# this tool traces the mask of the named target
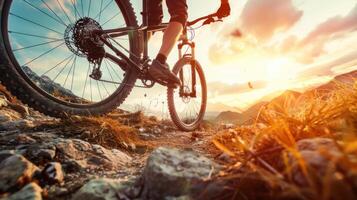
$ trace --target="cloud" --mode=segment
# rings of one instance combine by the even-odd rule
[[[313,62],[317,58],[325,53],[325,48],[328,43],[334,41],[347,35],[348,34],[357,30],[357,5],[345,16],[335,16],[318,25],[305,37],[298,41],[295,36],[291,36],[285,39],[282,43],[279,49],[281,53],[286,53],[290,54],[294,57],[300,62],[305,64],[309,64]]]
[[[228,84],[220,82],[215,82],[209,83],[209,89],[212,94],[216,96],[225,95],[229,95],[241,93],[250,91],[256,89],[261,89],[267,86],[267,82],[263,81],[256,81],[256,82],[241,84]],[[253,86],[252,87],[252,88],[249,87]]]
[[[258,40],[266,40],[271,38],[275,33],[286,30],[293,26],[303,16],[303,12],[295,8],[291,0],[249,0],[245,6],[242,13],[241,17],[242,23],[242,28],[244,31],[246,33],[254,35]]]
[[[317,26],[311,33],[302,40],[301,45],[306,45],[312,43],[317,40],[326,40],[331,38],[340,34],[343,34],[347,32],[355,31],[357,28],[357,3],[356,5],[345,17],[337,16],[331,18]]]
[[[342,72],[344,68],[350,68],[352,64],[352,66],[356,66],[357,60],[357,51],[353,51],[344,55],[326,62],[312,66],[305,70],[300,72],[301,77],[305,77],[324,76],[334,76],[338,74],[334,69],[342,70]]]
[[[273,50],[265,48],[269,42],[274,36],[276,34],[289,29],[301,19],[303,12],[294,7],[292,0],[249,0],[244,7],[241,15],[235,23],[225,25],[220,33],[221,37],[216,43],[211,46],[209,53],[209,57],[212,62],[216,64],[222,64],[228,62],[235,61],[245,56],[247,52],[252,53],[260,51],[260,52],[264,51],[265,52]]]
[[[267,55],[271,57],[281,56],[290,58],[296,62],[302,64],[310,64],[314,63],[316,59],[329,53],[327,46],[330,43],[347,37],[351,34],[357,31],[357,5],[349,11],[346,15],[334,16],[319,24],[310,32],[305,36],[301,38],[295,35],[280,34],[290,29],[301,19],[303,12],[294,7],[292,0],[250,0],[245,5],[241,16],[235,24],[226,25],[222,34],[222,39],[212,46],[209,52],[210,60],[216,64],[223,64],[227,62],[237,61],[248,54],[249,55],[255,52],[261,52],[262,55]],[[277,35],[285,37],[280,40],[276,40]]]

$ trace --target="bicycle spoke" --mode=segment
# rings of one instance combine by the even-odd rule
[[[62,11],[65,15],[69,21],[70,23],[71,25],[72,23],[72,22],[66,11],[64,9],[60,2],[57,0],[56,0]]]
[[[64,42],[59,45],[55,47],[54,47],[51,49],[43,53],[37,57],[36,57],[30,61],[22,65],[23,66],[25,66],[40,58],[45,55],[46,55],[54,50],[58,48],[64,44],[66,43]]]
[[[105,90],[108,95],[109,97],[110,95],[110,94],[107,89],[104,83],[102,82],[101,82]]]
[[[82,98],[84,98],[84,96],[87,84],[90,71],[90,63],[88,63],[88,68],[86,78],[84,87],[82,95]]]
[[[91,102],[93,102],[93,98],[92,85],[92,78],[89,78],[90,82],[90,92]]]
[[[68,57],[61,61],[53,67],[51,68],[41,75],[41,77],[47,74],[51,71],[59,66],[66,61],[74,56],[73,54],[69,56]]]
[[[75,55],[74,54],[70,57],[72,58],[68,60],[68,61],[63,67],[60,71],[55,77],[53,80],[54,83],[56,80],[59,76],[65,69],[66,67],[67,69],[68,64],[71,62]]]
[[[198,110],[200,110],[200,107],[197,102],[193,99],[192,100],[194,107],[195,111]]]
[[[100,24],[101,19],[102,8],[103,4],[103,0],[101,0],[100,7],[100,12],[99,13],[94,19],[96,19],[99,14],[99,22]]]
[[[102,24],[102,28],[103,27],[109,22],[119,15],[121,14],[119,13],[116,14],[107,20],[107,21]],[[120,28],[122,26],[121,24]]]
[[[64,34],[57,31],[46,26],[40,24],[31,20],[25,18],[16,14],[10,12],[10,15],[12,15],[18,18],[31,23],[46,29],[52,31],[61,35],[62,35]]]
[[[22,50],[30,49],[36,47],[43,46],[48,44],[55,43],[62,41],[63,41],[63,39],[59,39],[59,40],[47,42],[37,44],[24,47],[18,48],[19,49],[14,49],[13,52],[19,51]]]
[[[53,40],[63,40],[60,38],[53,38],[45,36],[38,35],[26,33],[15,31],[10,31],[12,30],[8,31],[8,33],[13,34],[22,35],[26,36],[39,38]]]
[[[101,94],[98,81],[96,80],[97,87],[101,101],[103,99],[102,94]]]
[[[118,75],[118,74],[115,70],[115,69],[110,62],[109,60],[108,62],[109,66],[111,67],[114,72],[114,74],[116,74],[119,79],[119,81],[122,81],[122,77],[121,79],[120,75]]]
[[[60,21],[57,20],[59,19],[57,19],[45,12],[40,9],[27,1],[28,0],[23,0],[23,1],[35,9],[51,18],[62,25],[64,25],[65,27],[67,26]]]
[[[84,9],[83,0],[81,0],[81,6],[83,18],[85,16],[84,11]]]
[[[77,15],[78,13],[78,17],[81,18],[81,16],[77,9],[76,3],[72,0],[71,1],[71,2],[75,12],[75,18],[77,22]]]
[[[70,74],[73,68],[73,67],[75,64],[77,57],[76,55],[75,57],[72,64],[70,69],[66,77],[65,81],[63,85],[64,88],[66,84]]]
[[[90,14],[91,6],[92,0],[89,0],[88,14],[87,14],[89,18]]]
[[[105,62],[104,62],[106,66],[107,71],[111,78],[112,82],[114,82],[114,80],[111,72],[110,72],[106,59]],[[115,84],[114,83],[114,85],[115,85]]]
[[[99,14],[99,23],[101,21],[100,18],[101,20],[101,15],[103,12],[104,11],[113,3],[113,0],[108,0],[110,1],[102,10],[102,6],[101,9],[101,10],[94,18],[94,19],[98,19],[97,18]]]
[[[43,0],[41,0],[50,11],[60,20],[63,24],[67,26],[65,22],[56,14],[57,13],[52,10],[54,9],[51,9],[49,5]]]
[[[71,92],[73,90],[73,86],[74,78],[76,67],[76,62],[75,62],[73,71],[72,76],[71,88]],[[77,60],[77,57],[76,58]]]

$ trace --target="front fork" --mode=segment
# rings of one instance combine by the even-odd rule
[[[181,69],[179,73],[179,77],[181,81],[180,91],[179,93],[180,97],[184,97],[186,98],[188,97],[195,98],[197,97],[196,84],[196,68],[195,49],[195,43],[187,39],[187,34],[184,34],[180,40],[181,41],[178,45],[179,56],[179,60],[183,59],[186,55],[190,55],[185,52],[183,55],[182,51],[183,47],[188,46],[191,50],[191,56],[190,54],[191,59],[190,63],[191,67],[191,71],[192,81],[191,88],[192,89],[186,88],[190,86],[185,86],[183,68]]]

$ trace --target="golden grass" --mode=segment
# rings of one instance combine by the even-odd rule
[[[264,192],[252,185],[252,189],[258,189],[257,193],[262,192],[266,199],[277,199],[287,194],[286,199],[336,199],[337,193],[342,193],[340,199],[347,198],[348,191],[357,196],[357,81],[352,85],[341,84],[336,82],[333,91],[328,93],[314,92],[309,92],[297,98],[288,96],[282,102],[272,103],[262,108],[253,125],[237,127],[234,131],[228,133],[224,132],[218,135],[213,142],[216,147],[234,158],[240,164],[230,165],[221,176],[234,178],[243,169],[248,169],[260,175],[261,181],[265,182],[270,188],[269,192]],[[333,140],[341,153],[341,156],[333,155],[329,149],[320,149],[315,151],[329,161],[325,169],[314,169],[301,153],[297,146],[299,140],[318,137],[329,138]],[[306,185],[297,182],[296,177],[299,172]],[[255,199],[256,195],[251,196],[247,190],[247,199]],[[241,185],[237,183],[234,187],[241,192]],[[319,170],[324,170],[323,176],[319,176]]]
[[[137,130],[131,127],[124,125],[117,120],[112,119],[107,117],[82,117],[74,116],[62,121],[63,127],[66,127],[66,132],[73,133],[80,132],[80,137],[92,143],[98,144],[108,148],[123,148],[128,149],[129,145],[134,144],[139,141],[137,134]]]

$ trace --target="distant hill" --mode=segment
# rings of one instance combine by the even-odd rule
[[[210,103],[208,104],[207,105],[207,111],[210,112],[215,113],[213,112],[219,113],[223,111],[221,110],[225,111],[229,111],[228,110],[230,111],[237,112],[242,112],[242,110],[236,107],[231,106],[221,103]]]
[[[302,93],[292,90],[287,90],[282,93],[270,101],[260,101],[247,109],[243,112],[235,111],[237,112],[231,111],[233,110],[222,112],[215,118],[215,122],[220,122],[240,124],[249,124],[253,122],[259,113],[260,109],[264,106],[273,104],[282,105],[290,99],[294,99],[298,98],[303,95],[313,92],[325,93],[331,91],[337,87],[339,83],[349,84],[353,84],[357,79],[357,70],[351,72],[337,76],[333,80],[314,89]]]
[[[206,120],[215,121],[218,115],[219,116],[221,114],[222,110],[225,111],[229,111],[239,113],[240,113],[243,111],[238,108],[226,105],[227,104],[219,103],[210,103],[208,104],[207,105],[207,111],[205,117]]]
[[[302,95],[302,93],[291,90],[288,90],[284,92],[280,95],[270,101],[269,104],[278,104],[282,105],[289,99],[295,99]]]
[[[222,112],[216,117],[215,121],[220,123],[224,122],[222,123],[238,123],[243,117],[243,115],[241,113],[229,111],[224,111],[226,112]]]
[[[310,91],[317,92],[321,92],[323,93],[328,92],[336,88],[338,85],[340,83],[352,85],[357,79],[357,70],[354,70],[354,71],[344,74],[337,76],[332,80],[331,81],[316,88]]]

